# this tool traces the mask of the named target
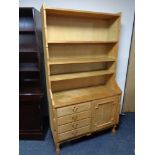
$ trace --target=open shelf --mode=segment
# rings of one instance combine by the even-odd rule
[[[78,73],[64,74],[52,75],[50,78],[51,81],[55,81],[66,80],[73,79],[82,78],[95,76],[99,76],[103,75],[112,74],[114,73],[114,71],[108,70],[103,70],[101,71],[94,71],[86,72]]]
[[[67,14],[63,15],[57,14],[47,14],[46,18],[47,30],[47,42],[50,43],[112,43],[118,41],[118,36],[119,30],[118,32],[119,22],[119,14],[118,16],[114,15],[114,16],[107,15],[107,16],[103,14],[101,18],[96,18],[89,16],[88,17],[90,18],[81,18],[78,14],[75,18],[74,14],[73,17],[69,12],[68,16]],[[104,18],[105,16],[108,17],[108,21],[107,18]],[[87,17],[86,12],[85,16],[86,15],[85,17]]]
[[[20,79],[40,79],[40,72],[33,72],[27,71],[28,72],[23,71],[25,72],[20,71],[19,74]]]
[[[29,17],[20,17],[19,22],[19,33],[34,33],[35,32],[33,18]]]
[[[91,57],[83,57],[69,58],[53,58],[49,60],[49,64],[55,64],[53,65],[64,64],[69,64],[80,63],[84,63],[99,62],[103,62],[116,61],[116,60],[115,58],[105,57],[106,56],[102,57],[104,56],[100,57],[93,57],[89,56]]]
[[[54,106],[56,107],[60,107],[77,103],[84,102],[97,99],[118,95],[122,92],[120,90],[117,86],[113,87],[109,87],[108,85],[98,85],[100,86],[95,86],[91,87],[83,88],[68,90],[53,93]]]
[[[23,62],[22,63],[26,62],[29,63],[27,62],[37,63],[38,61],[38,56],[36,52],[19,52],[19,62]]]
[[[19,52],[22,53],[37,53],[38,52],[36,47],[32,46],[22,46],[21,48],[20,46]]]
[[[36,41],[35,34],[27,33],[29,34],[25,33],[27,34],[19,34],[19,51],[22,52],[36,52],[37,50],[37,46]]]

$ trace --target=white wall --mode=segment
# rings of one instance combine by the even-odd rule
[[[118,84],[123,92],[124,95],[124,92],[126,77],[127,69],[129,54],[130,46],[132,31],[134,16],[134,0],[43,0],[38,0],[34,1],[30,0],[20,0],[20,7],[34,7],[39,10],[40,10],[41,6],[43,2],[49,7],[63,8],[72,9],[86,10],[90,11],[107,12],[113,13],[122,12],[121,26],[120,41],[118,55],[117,74],[116,81],[117,79]],[[122,107],[122,103],[121,101],[121,105]]]

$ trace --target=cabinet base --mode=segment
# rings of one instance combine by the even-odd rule
[[[43,132],[20,132],[19,137],[20,140],[43,140],[44,138],[45,133]]]
[[[19,134],[19,139],[22,140],[44,140],[46,134],[49,127],[49,121],[48,117],[45,117],[43,123],[43,130],[37,131],[38,130],[34,131],[28,131],[30,130],[21,131],[20,129]]]

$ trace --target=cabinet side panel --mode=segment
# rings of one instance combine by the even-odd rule
[[[50,88],[48,74],[48,69],[47,54],[48,50],[47,50],[46,35],[46,11],[43,5],[41,9],[42,21],[42,25],[43,39],[44,55],[45,70],[46,76],[46,84],[47,92],[48,102],[49,116],[50,122],[49,120],[50,124],[51,130],[54,131],[53,126],[53,121],[52,117],[53,119],[52,106],[52,101],[51,99]]]

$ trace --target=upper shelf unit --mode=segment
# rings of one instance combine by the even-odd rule
[[[114,43],[118,41],[119,27],[120,14],[102,14],[95,16],[96,15],[89,12],[81,13],[77,11],[76,13],[71,11],[64,12],[63,10],[58,13],[58,12],[53,9],[46,9],[46,13],[47,33],[47,43]]]

